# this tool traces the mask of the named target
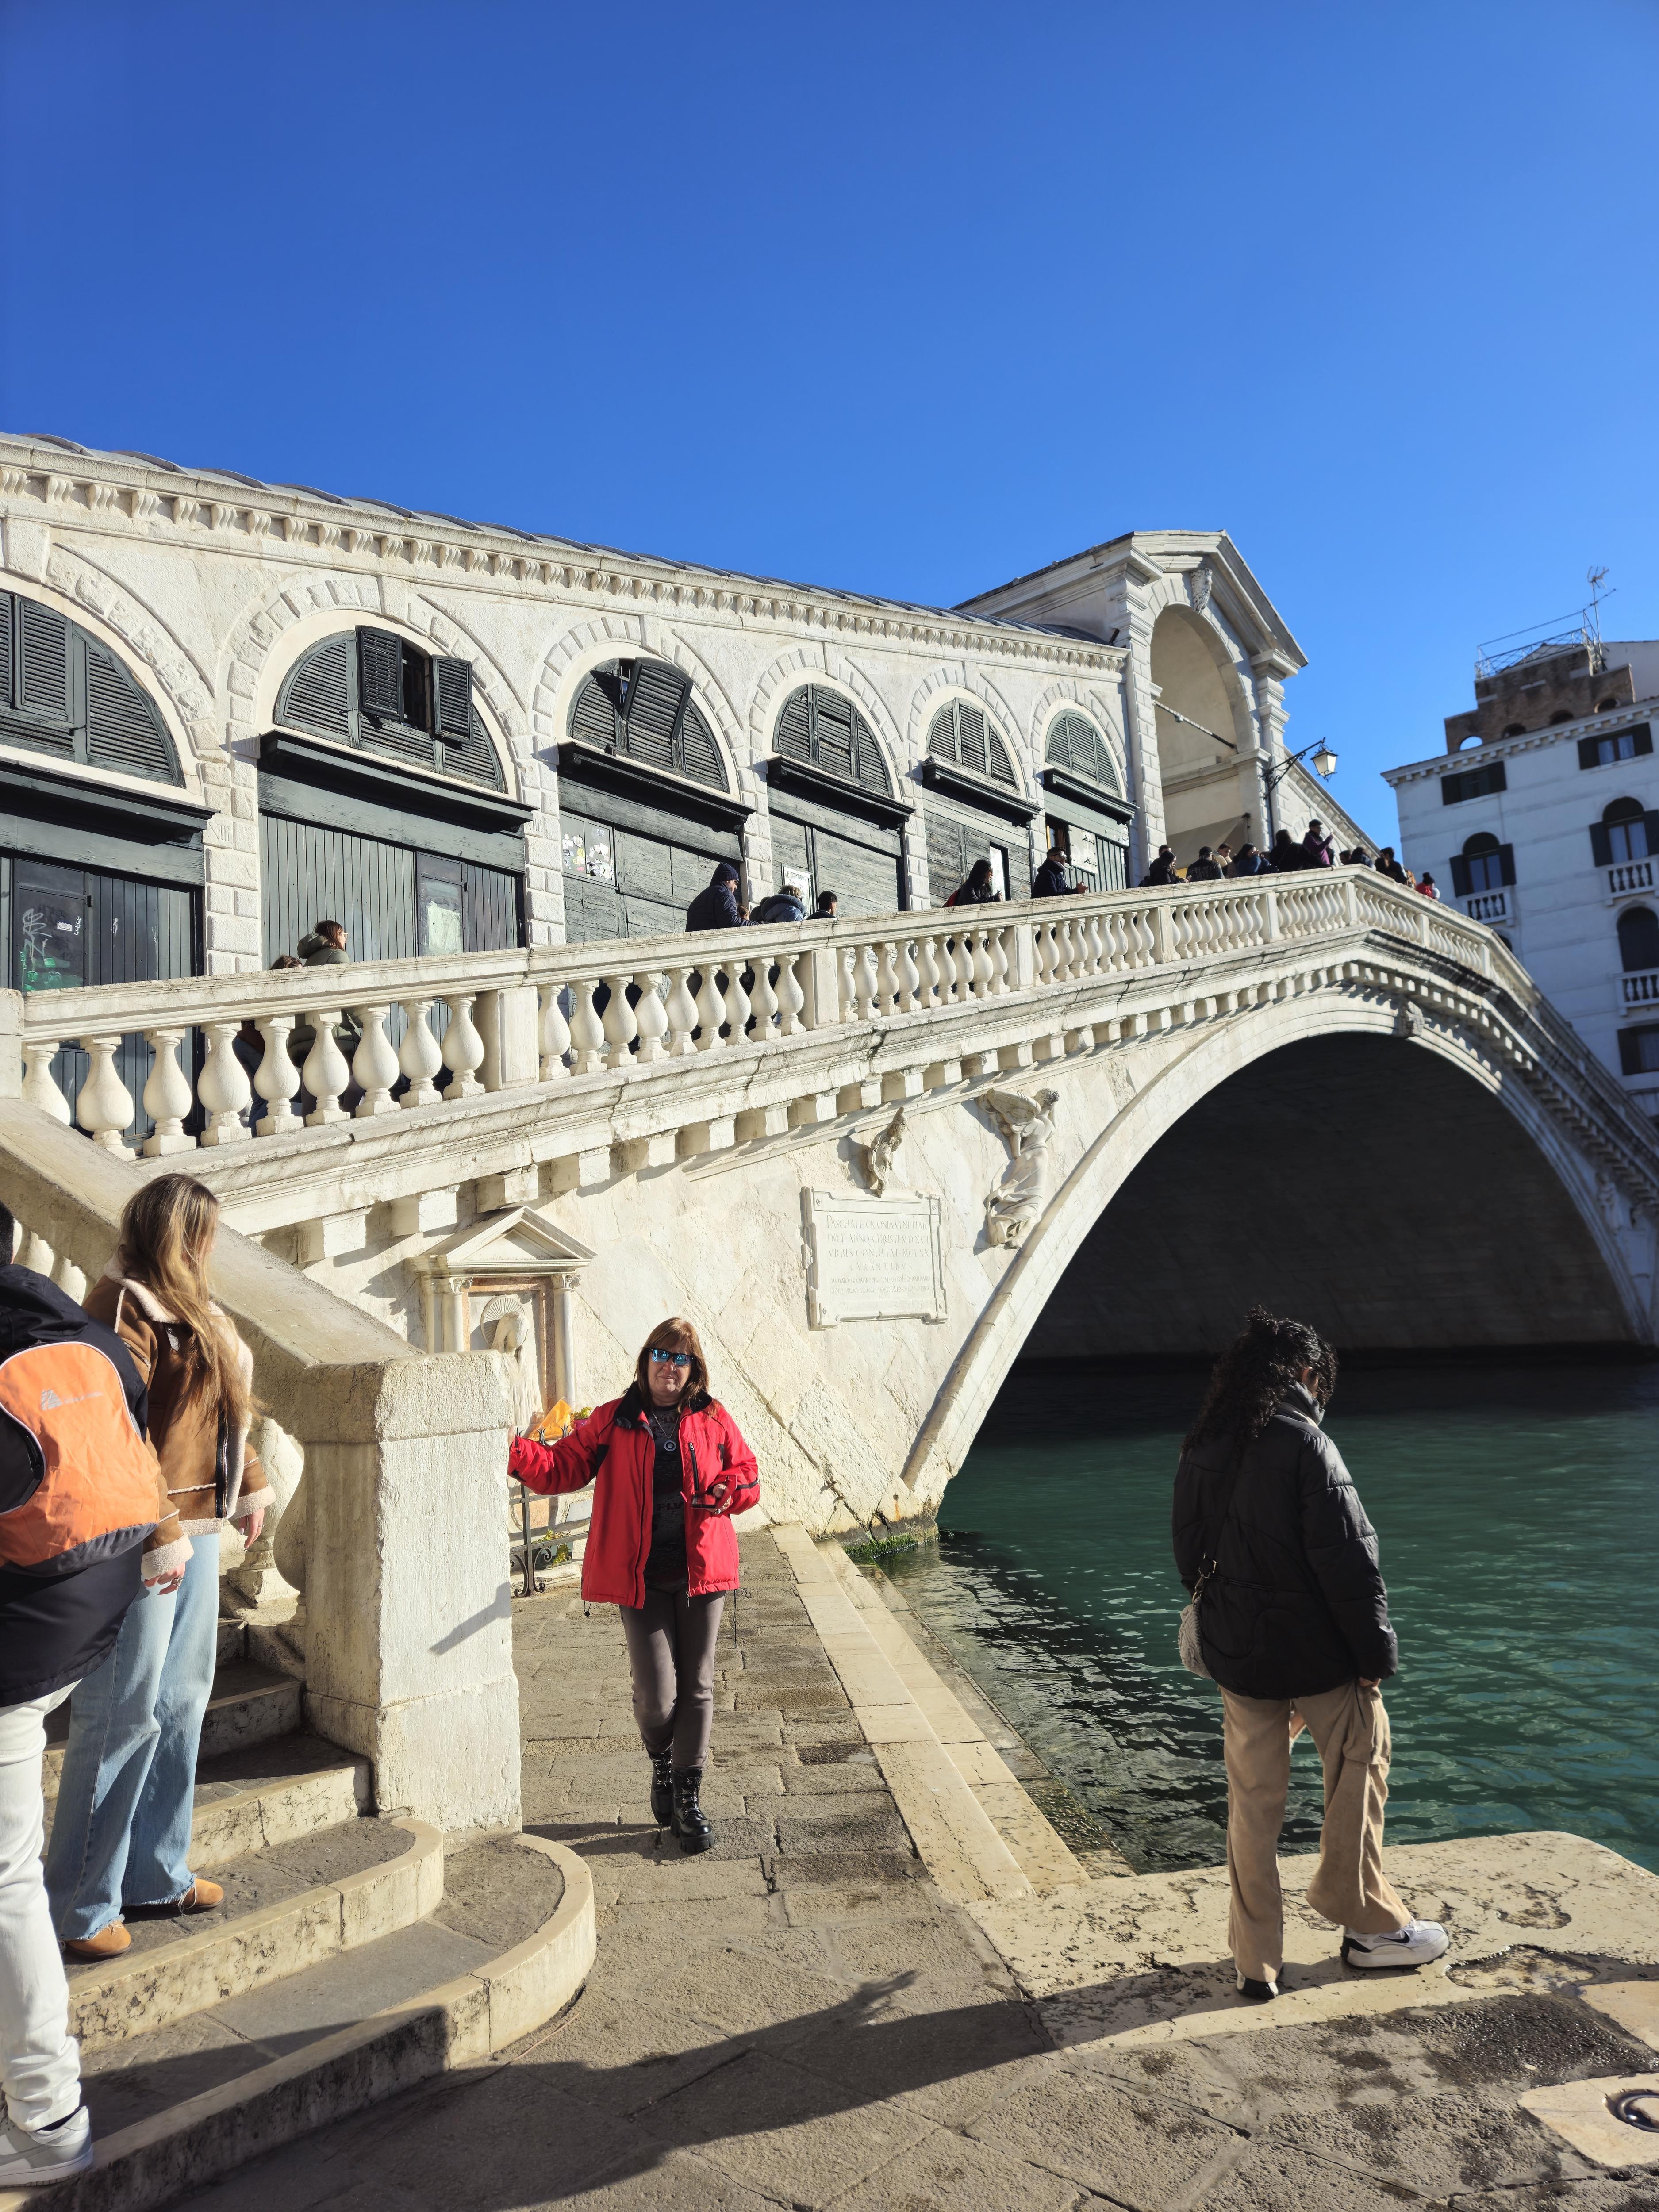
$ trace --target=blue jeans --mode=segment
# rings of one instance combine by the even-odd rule
[[[216,1657],[219,1538],[210,1534],[191,1536],[192,1554],[178,1592],[163,1597],[149,1589],[130,1607],[110,1656],[77,1684],[45,1872],[52,1920],[61,1941],[86,1940],[119,1917],[124,1906],[163,1905],[179,1900],[192,1884],[188,1863],[196,1766],[203,1717],[211,1692]]]

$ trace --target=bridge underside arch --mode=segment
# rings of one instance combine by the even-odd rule
[[[1620,1293],[1583,1216],[1540,1146],[1497,1097],[1435,1053],[1403,1048],[1391,1037],[1347,1033],[1300,1039],[1266,1054],[1201,1097],[1135,1165],[1084,1240],[1027,1335],[1020,1357],[1121,1359],[1213,1353],[1231,1337],[1253,1302],[1304,1317],[1344,1349],[1380,1351],[1559,1345],[1629,1345],[1635,1340]]]

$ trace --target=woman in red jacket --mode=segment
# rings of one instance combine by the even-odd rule
[[[634,1712],[652,1765],[651,1805],[659,1826],[671,1825],[683,1853],[707,1851],[714,1839],[698,1799],[712,1728],[714,1650],[725,1594],[739,1583],[738,1551],[730,1517],[758,1502],[756,1460],[731,1416],[711,1397],[701,1343],[690,1321],[675,1316],[654,1328],[639,1354],[634,1382],[622,1397],[602,1406],[552,1446],[517,1437],[511,1446],[509,1472],[534,1492],[556,1495],[596,1484],[581,1583],[584,1600],[618,1605],[631,1663]]]

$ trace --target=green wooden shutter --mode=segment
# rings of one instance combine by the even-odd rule
[[[353,653],[353,635],[349,632],[333,635],[310,649],[289,677],[278,708],[278,720],[301,726],[322,734],[348,740],[350,734],[350,672]]]
[[[1504,843],[1498,848],[1501,880],[1505,886],[1511,886],[1516,882],[1512,844]]]
[[[671,770],[676,766],[674,737],[682,702],[688,687],[678,672],[660,662],[641,661],[636,664],[628,690],[626,706],[627,750],[631,757]]]
[[[156,708],[126,672],[101,647],[88,641],[86,648],[88,757],[92,763],[160,781],[175,782],[180,780],[173,747]]]
[[[933,757],[953,761],[957,757],[953,703],[942,707],[936,714],[930,725],[926,750]]]
[[[690,778],[724,791],[727,783],[717,743],[705,716],[688,693],[684,702],[680,744],[684,773]]]
[[[993,779],[1012,788],[1017,787],[1017,779],[1009,751],[1002,738],[987,726],[988,754],[987,770]]]
[[[397,635],[363,627],[356,632],[359,668],[359,704],[362,714],[401,721],[404,719],[402,641]]]
[[[857,780],[864,789],[890,797],[892,791],[891,780],[880,749],[872,731],[862,715],[854,708],[853,714]]]
[[[1450,866],[1454,894],[1461,898],[1472,895],[1472,882],[1469,860],[1459,854],[1452,857]]]
[[[987,724],[983,714],[978,708],[957,701],[957,707],[961,766],[982,775],[988,772]]]
[[[620,735],[620,680],[617,663],[611,662],[595,669],[583,680],[571,708],[568,728],[570,737],[611,750],[617,745]]]
[[[1610,838],[1610,827],[1606,822],[1598,822],[1589,825],[1595,865],[1604,866],[1612,865]]]
[[[812,705],[817,756],[819,763],[827,772],[851,781],[854,774],[853,715],[850,703],[836,693],[813,687]]]
[[[18,601],[21,619],[20,690],[15,704],[37,718],[57,723],[70,721],[70,625],[64,617],[27,599]]]
[[[435,734],[447,744],[465,745],[472,737],[473,669],[471,663],[462,659],[438,658],[432,662]]]
[[[13,704],[13,676],[14,599],[9,593],[0,592],[0,707],[9,708]]]
[[[811,761],[811,695],[810,688],[803,686],[788,696],[779,719],[776,730],[776,749],[781,756],[805,763]]]

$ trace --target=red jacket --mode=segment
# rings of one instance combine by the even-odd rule
[[[566,1437],[550,1446],[518,1437],[511,1445],[508,1470],[528,1487],[544,1495],[571,1492],[596,1482],[581,1582],[582,1595],[590,1601],[638,1607],[645,1602],[644,1568],[651,1542],[653,1475],[656,1447],[635,1387],[622,1398],[599,1407]],[[707,1398],[684,1412],[679,1426],[689,1595],[706,1595],[736,1589],[739,1579],[738,1549],[730,1516],[754,1506],[760,1494],[756,1461],[731,1415],[717,1402]],[[723,1478],[729,1486],[720,1507],[697,1505],[694,1499]]]

